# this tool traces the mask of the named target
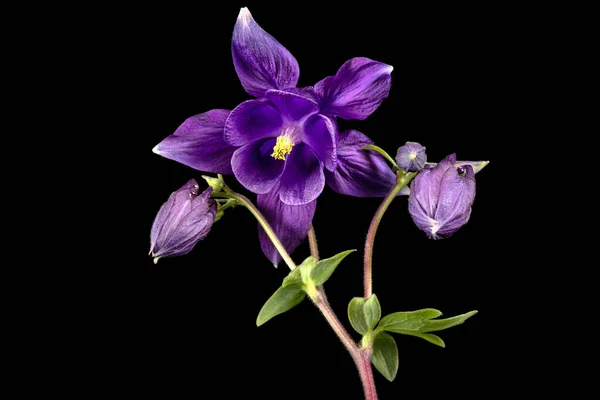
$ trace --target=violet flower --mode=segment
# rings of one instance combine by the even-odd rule
[[[150,251],[155,263],[162,257],[184,255],[190,252],[197,242],[205,238],[212,226],[216,213],[216,202],[210,198],[211,188],[207,189],[199,195],[199,187],[196,181],[192,179],[176,191],[171,194],[169,198],[161,207],[153,223],[151,231],[151,246]]]
[[[429,165],[420,171],[412,182],[408,203],[410,215],[417,226],[426,233],[429,238],[436,239],[448,237],[454,233],[462,226],[468,222],[471,212],[472,205],[475,197],[475,173],[471,165],[455,166],[456,160],[456,154],[451,154],[434,167]]]
[[[382,196],[386,193],[371,180],[384,180],[389,188],[393,187],[395,178],[381,156],[353,150],[351,146],[343,146],[344,142],[369,141],[362,133],[354,131],[339,134],[335,117],[363,120],[373,112],[389,94],[392,66],[365,58],[353,58],[341,66],[336,75],[325,78],[312,87],[296,88],[299,75],[298,63],[291,53],[256,23],[247,8],[241,8],[233,33],[232,52],[235,70],[245,90],[258,99],[245,101],[230,112],[226,110],[214,110],[189,118],[172,134],[154,148],[156,153],[202,171],[225,174],[233,174],[244,187],[258,195],[258,206],[288,251],[292,251],[306,238],[314,213],[317,199],[327,182],[337,192],[359,196]],[[259,227],[261,245],[264,253],[275,265],[281,260],[264,231]]]

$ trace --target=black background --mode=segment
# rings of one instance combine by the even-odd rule
[[[517,11],[492,8],[441,8],[429,4],[418,8],[397,3],[392,9],[369,1],[359,7],[292,4],[269,6],[252,2],[223,2],[209,7],[147,7],[121,17],[126,28],[115,54],[123,91],[120,99],[130,110],[130,127],[124,139],[133,145],[135,184],[141,190],[127,218],[133,229],[127,232],[126,260],[112,267],[114,293],[108,293],[102,327],[110,356],[109,365],[102,369],[99,390],[118,390],[130,394],[170,398],[363,399],[360,381],[351,359],[315,307],[307,301],[259,328],[254,325],[257,313],[288,272],[284,262],[275,270],[259,249],[256,220],[242,208],[231,209],[188,256],[161,260],[156,266],[148,255],[150,227],[157,211],[170,194],[192,177],[201,182],[201,173],[152,153],[151,149],[190,116],[216,108],[231,109],[251,97],[242,89],[231,61],[230,38],[240,6],[248,6],[257,22],[297,57],[300,67],[299,87],[311,85],[334,73],[348,58],[363,56],[393,65],[391,96],[365,121],[340,121],[340,129],[358,129],[392,154],[407,141],[416,141],[426,146],[429,161],[438,161],[454,151],[460,160],[488,160],[492,161],[477,177],[477,193],[470,222],[448,240],[432,241],[416,228],[407,211],[406,197],[395,200],[379,228],[374,255],[374,291],[382,303],[383,314],[433,307],[450,316],[476,309],[480,312],[463,325],[440,333],[447,346],[443,349],[415,337],[396,336],[401,361],[396,381],[389,383],[375,370],[379,399],[434,398],[458,393],[461,398],[486,398],[491,389],[510,379],[510,371],[499,371],[498,338],[514,284],[506,278],[514,267],[504,262],[507,239],[500,231],[513,223],[503,213],[508,206],[501,174],[511,168],[502,157],[514,149],[506,142],[510,116],[520,111],[511,105],[513,72],[522,58],[512,45]],[[362,295],[362,249],[370,221],[381,200],[346,197],[325,188],[318,202],[314,224],[323,258],[351,248],[360,249],[343,262],[326,286],[331,305],[350,331],[345,312],[350,298]],[[297,263],[309,254],[307,243],[292,254]],[[231,177],[225,179],[232,186],[247,194]]]

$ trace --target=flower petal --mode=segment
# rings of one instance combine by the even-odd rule
[[[469,220],[471,209],[475,195],[475,173],[470,164],[460,168],[464,170],[464,176],[459,175],[459,168],[448,168],[442,177],[440,195],[437,208],[434,219],[440,224],[437,235],[443,237],[449,236],[457,230]]]
[[[325,184],[325,178],[323,172],[323,164],[314,153],[308,145],[301,143],[293,147],[292,151],[287,158],[285,171],[281,177],[280,200],[289,205],[300,205],[308,203],[314,200],[319,196],[323,189]]]
[[[267,139],[259,140],[244,146],[235,151],[232,158],[232,168],[236,178],[247,189],[258,194],[264,194],[269,192],[279,180],[284,170],[285,162],[271,157],[272,152],[277,140],[271,137]]]
[[[226,143],[223,136],[225,122],[230,112],[229,110],[216,109],[189,118],[180,125],[174,133],[166,138],[153,149],[154,152],[164,157],[178,162],[198,170],[215,173],[226,174],[232,174],[231,158],[235,148]]]
[[[321,113],[338,116],[345,119],[358,119],[363,120],[373,112],[389,94],[391,83],[391,72],[394,67],[365,58],[360,57],[351,59],[342,65],[335,76],[327,77],[315,85],[314,89],[320,99]]]
[[[316,209],[316,200],[302,205],[287,205],[280,200],[279,189],[278,184],[270,193],[257,196],[257,205],[282,243],[287,252],[291,253],[303,242],[307,235]],[[259,224],[259,237],[262,249],[266,257],[276,266],[281,262],[281,257],[262,227]]]
[[[385,197],[395,185],[396,177],[391,168],[380,154],[374,151],[360,149],[366,145],[374,143],[368,137],[358,131],[351,130],[341,133],[337,149],[337,167],[333,172],[325,171],[328,185],[337,193],[359,197]],[[398,195],[408,195],[408,190],[405,186]]]
[[[183,255],[192,250],[196,243],[204,238],[210,230],[216,214],[216,202],[210,198],[211,188],[206,189],[202,194],[198,196],[199,187],[196,181],[192,179],[177,191],[172,193],[167,202],[163,204],[153,224],[151,232],[151,248],[150,252],[155,258],[155,263],[158,258],[176,255]]]
[[[308,87],[298,88],[286,88],[285,91],[302,96],[302,97],[307,98],[311,100],[316,103],[318,103],[318,98],[314,90],[314,87],[310,86],[306,86]]]
[[[255,21],[247,8],[241,8],[233,33],[232,46],[232,53],[235,69],[245,90],[250,94],[256,97],[262,97],[267,89],[284,89],[290,87],[295,87],[299,76],[299,67],[295,57],[274,38],[260,27]]]
[[[416,192],[417,193],[414,197],[428,216],[433,217],[436,211],[440,194],[442,178],[447,169],[454,168],[453,164],[456,162],[456,154],[451,154],[434,167],[427,165],[417,175],[411,183],[411,193]]]
[[[456,167],[470,165],[473,169],[474,173],[476,174],[479,172],[489,164],[489,161],[458,161],[454,164]]]
[[[283,122],[279,112],[274,107],[263,100],[249,100],[238,105],[230,114],[225,123],[224,130],[224,139],[227,144],[234,146],[241,146],[258,139],[277,136],[282,131]]]
[[[408,207],[409,213],[414,222],[420,230],[422,230],[426,233],[428,237],[433,238],[435,236],[431,233],[431,229],[437,222],[431,218],[427,213],[427,211],[419,201],[415,195],[415,191],[411,189],[409,196],[408,203]]]
[[[191,179],[179,189],[171,194],[168,199],[161,207],[153,223],[151,230],[151,246],[150,253],[154,252],[155,249],[163,247],[165,240],[172,235],[182,217],[188,213],[192,206],[192,200],[198,195],[199,187],[195,180]]]
[[[194,202],[191,209],[179,222],[176,229],[164,244],[160,251],[154,254],[155,257],[163,257],[175,255],[184,255],[190,252],[198,242],[206,237],[212,227],[216,213],[216,202],[212,201],[208,206],[199,202]]]
[[[308,118],[304,126],[304,133],[302,141],[310,146],[319,159],[323,162],[328,170],[332,171],[336,168],[337,162],[337,153],[336,149],[338,137],[337,128],[336,124],[329,118],[319,113]]]
[[[308,115],[317,113],[319,109],[317,102],[314,101],[299,94],[292,93],[288,91],[274,90],[269,90],[264,94],[279,111],[284,120],[291,122],[302,120]]]
[[[454,164],[455,167],[457,167],[469,165],[473,168],[475,174],[476,174],[486,167],[489,163],[489,161],[456,161]],[[436,163],[430,162],[426,162],[427,165],[435,166],[438,164]]]

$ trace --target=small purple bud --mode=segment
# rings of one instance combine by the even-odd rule
[[[405,142],[407,143],[399,148],[395,159],[398,166],[406,172],[417,172],[423,168],[427,160],[427,156],[425,152],[426,148],[415,142]]]
[[[411,192],[409,198],[409,212],[416,225],[427,234],[429,238],[436,239],[448,237],[454,233],[462,226],[468,222],[475,195],[475,173],[472,165],[455,166],[456,160],[456,154],[451,154],[436,166],[422,169],[411,183]]]
[[[190,252],[197,242],[203,239],[208,233],[214,221],[216,213],[216,202],[209,197],[213,189],[209,188],[199,195],[199,187],[196,181],[192,179],[179,189],[171,194],[169,198],[161,207],[153,223],[151,233],[151,247],[150,252],[156,264],[161,257],[184,255]]]

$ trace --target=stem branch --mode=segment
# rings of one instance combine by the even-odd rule
[[[364,261],[364,298],[369,298],[372,294],[372,267],[373,249],[376,233],[383,216],[393,200],[404,186],[417,174],[415,173],[407,173],[405,174],[400,170],[397,175],[396,184],[386,196],[374,215],[369,228],[365,244]]]
[[[318,245],[315,231],[313,226],[311,222],[308,234],[311,255],[318,263],[319,259],[319,256]]]
[[[328,302],[323,286],[317,287],[317,295],[311,299],[315,305],[320,311],[353,359],[358,369],[366,400],[378,400],[370,361],[372,354],[372,348],[360,349],[346,330],[341,322],[338,318]],[[262,226],[275,247],[291,270],[297,267],[275,234],[265,218],[251,201],[241,194],[236,193],[225,187],[225,192],[213,192],[213,196],[219,196],[237,200],[242,205],[250,211]],[[318,261],[318,248],[316,236],[312,223],[309,230],[309,242],[312,256]]]
[[[275,247],[278,251],[283,259],[291,270],[293,270],[297,267],[291,258],[263,215],[249,199],[238,193],[232,191],[226,187],[224,192],[212,193],[216,196],[222,196],[237,200],[242,205],[250,211],[258,221],[263,228]]]

